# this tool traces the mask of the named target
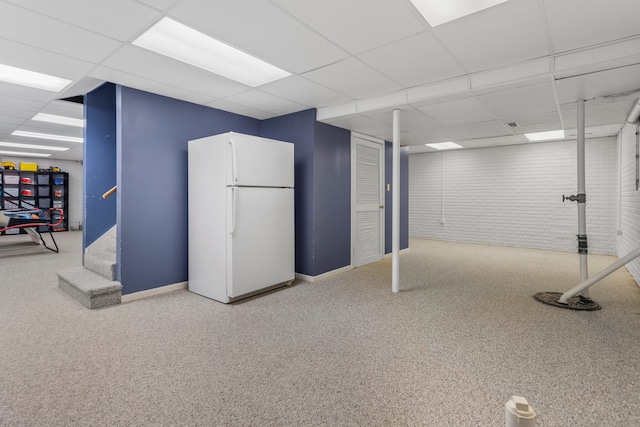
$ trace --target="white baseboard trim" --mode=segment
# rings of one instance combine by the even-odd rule
[[[181,289],[188,289],[188,282],[182,282],[142,291],[129,294],[121,296],[121,302],[125,303],[144,298],[165,293]]]
[[[387,259],[392,257],[392,253],[388,253],[383,256],[383,259]],[[398,252],[401,253],[401,254],[409,251],[409,248],[404,248],[406,249],[402,249]]]
[[[313,283],[319,280],[339,274],[350,270],[354,268],[350,265],[334,270],[315,276],[311,276],[298,273],[295,273],[295,277],[298,279]]]

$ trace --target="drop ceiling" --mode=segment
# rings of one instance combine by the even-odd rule
[[[627,0],[512,0],[432,28],[408,0],[326,0],[319,2],[289,0],[113,0],[107,2],[31,0],[0,0],[0,63],[70,79],[74,82],[60,94],[0,82],[0,141],[48,144],[44,141],[10,135],[16,130],[82,136],[82,129],[31,121],[38,112],[82,118],[82,105],[59,100],[84,94],[107,81],[260,119],[316,108],[317,120],[387,140],[392,140],[392,109],[401,109],[401,144],[411,146],[411,152],[432,151],[425,143],[453,141],[467,148],[526,143],[524,133],[564,129],[569,137],[575,136],[577,100],[586,100],[587,136],[617,135],[640,87],[640,2]],[[293,74],[289,77],[253,88],[140,48],[130,43],[165,16],[222,40]],[[52,159],[82,160],[82,143],[49,143],[72,148],[53,155]]]

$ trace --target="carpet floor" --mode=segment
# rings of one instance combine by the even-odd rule
[[[598,312],[578,312],[544,305],[531,298],[536,291],[565,291],[578,283],[578,254],[519,248],[411,239],[410,250],[401,254],[400,294],[391,293],[391,262],[387,259],[312,283],[303,282],[229,305],[180,290],[98,310],[88,310],[58,289],[56,271],[81,264],[81,233],[58,233],[59,255],[39,248],[13,256],[8,246],[28,240],[28,236],[0,236],[0,426],[504,426],[504,404],[513,395],[525,396],[538,414],[538,426],[603,426],[640,425],[640,289],[624,268],[592,287],[590,296],[604,307]],[[615,261],[616,257],[589,255],[589,272],[593,274]]]

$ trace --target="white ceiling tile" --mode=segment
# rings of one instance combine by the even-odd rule
[[[640,89],[640,64],[608,70],[556,80],[556,87],[559,103],[564,104],[574,102],[581,99],[586,100],[595,98],[601,96],[615,95]]]
[[[59,1],[41,0],[31,0],[27,2],[20,0],[6,0],[9,2],[53,18],[123,41],[128,41],[148,27],[162,15],[159,11],[134,0],[87,1],[83,0],[63,0]]]
[[[28,111],[35,112],[39,111],[42,107],[43,103],[40,101],[34,101],[15,97],[5,96],[0,95],[0,106],[7,108],[14,108],[20,110],[24,110]],[[0,114],[0,119],[2,117]]]
[[[456,57],[469,72],[477,72],[491,69],[549,55],[549,44],[545,30],[545,24],[537,0],[512,0],[496,6],[439,26],[433,29],[435,34]]]
[[[614,123],[623,123],[629,113],[635,98],[623,102],[611,103],[601,103],[596,100],[590,100],[585,103],[585,127],[599,126]],[[561,106],[563,121],[566,129],[577,127],[577,103],[567,104]]]
[[[10,39],[20,43],[90,62],[99,62],[118,48],[120,42],[60,21],[10,4],[0,3],[0,38]]]
[[[438,128],[433,128],[425,130],[412,132],[411,133],[417,137],[421,138],[422,143],[429,143],[440,142],[457,141],[462,140],[467,138],[463,133],[449,127],[440,127]]]
[[[521,113],[502,117],[501,120],[504,124],[515,122],[519,123],[519,127],[511,128],[512,132],[517,133],[527,133],[531,131],[522,132],[522,129],[528,128],[532,126],[549,126],[553,129],[561,129],[560,114],[557,110],[552,112],[531,114],[525,113]]]
[[[336,120],[331,122],[332,125],[342,128],[356,131],[366,135],[375,136],[383,135],[391,133],[393,131],[391,127],[368,117],[362,116],[357,116],[342,120]]]
[[[4,39],[0,39],[0,52],[2,52],[0,62],[7,65],[69,79],[73,80],[81,77],[92,68],[93,64],[65,56],[18,43]]]
[[[207,0],[185,0],[169,13],[182,22],[241,49],[289,72],[302,73],[338,61],[347,57],[346,53],[272,3],[264,0],[237,0],[224,2]]]
[[[223,98],[247,90],[248,86],[190,65],[135,46],[127,45],[103,62],[104,66],[143,77],[148,79],[205,95],[214,98]]]
[[[559,118],[559,113],[558,118],[554,121],[545,122],[543,123],[524,125],[512,129],[512,133],[516,135],[523,135],[528,133],[532,133],[552,131],[564,129],[562,125]]]
[[[408,132],[444,126],[445,124],[431,117],[418,109],[412,108],[400,110],[400,127],[403,131]],[[392,112],[386,112],[382,113],[370,114],[369,117],[385,124],[389,126],[393,126],[393,116]]]
[[[116,84],[169,97],[203,105],[208,102],[213,101],[212,97],[195,92],[149,80],[145,78],[109,68],[105,67],[97,67],[89,74],[95,77]]]
[[[554,56],[554,77],[561,78],[574,75],[591,73],[613,68],[617,68],[640,63],[640,38],[634,38],[595,47],[574,51],[564,54]]]
[[[41,112],[49,114],[58,115],[74,118],[80,119],[84,119],[84,110],[83,105],[78,103],[65,101],[53,101],[43,108]]]
[[[12,119],[14,119],[10,121],[20,120],[24,121],[32,118],[36,114],[37,110],[27,110],[4,106],[0,106],[0,116]]]
[[[272,117],[291,113],[308,109],[309,107],[263,92],[257,89],[251,89],[244,92],[225,98],[228,101],[240,105],[244,105],[269,113]]]
[[[420,145],[426,148],[422,138],[409,132],[400,132],[400,146],[416,146]],[[392,132],[391,134],[379,135],[378,137],[387,141],[392,142],[393,138]]]
[[[292,75],[292,76],[282,79],[260,86],[260,90],[303,105],[315,107],[321,107],[327,105],[342,103],[351,99],[347,96],[334,91],[302,77]]]
[[[505,90],[497,90],[493,92],[477,96],[480,102],[499,118],[509,117],[515,115],[533,114],[557,111],[557,106],[553,89],[553,82],[549,81],[544,83]]]
[[[448,100],[459,99],[467,97],[470,90],[470,80],[468,76],[457,78],[438,83],[430,84],[407,89],[407,94],[408,102],[415,106],[430,105]]]
[[[19,85],[12,84],[0,81],[0,96],[32,101],[39,103],[43,106],[49,102],[58,98],[58,94],[52,92],[41,90]]]
[[[23,118],[12,117],[5,115],[0,115],[0,128],[9,129],[13,129],[24,122],[26,120]],[[1,110],[7,108],[4,106],[0,106],[0,112]]]
[[[474,97],[419,107],[420,110],[440,121],[447,124],[461,124],[494,120],[496,117],[483,105]]]
[[[174,4],[175,4],[182,0],[137,0],[156,9],[164,11]]]
[[[460,132],[468,138],[470,139],[499,137],[504,136],[512,135],[512,132],[508,130],[508,128],[498,120],[493,120],[489,121],[472,123],[468,123],[450,126],[455,130]]]
[[[355,58],[349,58],[349,59],[306,73],[303,76],[324,86],[354,98],[360,98],[388,92],[401,89],[399,85],[371,68]]]
[[[565,52],[571,50],[628,37],[640,34],[638,19],[640,15],[640,1],[620,0],[594,1],[574,0],[543,0],[547,12],[549,28],[555,53]]]
[[[221,99],[223,100],[217,100],[206,105],[207,106],[221,110],[257,119],[262,120],[272,117],[271,114],[254,108],[248,107],[244,105],[234,103],[227,100]]]
[[[424,32],[361,54],[359,58],[387,76],[406,87],[411,87],[434,82],[466,74],[464,69],[450,53],[435,39],[431,33]]]
[[[327,0],[315,2],[292,0],[273,0],[292,14],[337,44],[353,54],[358,54],[363,52],[421,32],[428,27],[408,2],[395,0],[377,0],[373,3],[369,0]]]
[[[548,56],[543,58],[536,59],[484,72],[476,73],[471,76],[471,86],[474,92],[495,86],[499,86],[523,83],[527,85],[536,80],[551,80],[552,57]]]

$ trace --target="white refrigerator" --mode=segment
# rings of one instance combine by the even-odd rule
[[[247,297],[293,281],[295,264],[294,249],[294,146],[290,143],[232,132],[188,141],[188,221],[189,275],[188,286],[190,291],[224,303]]]

